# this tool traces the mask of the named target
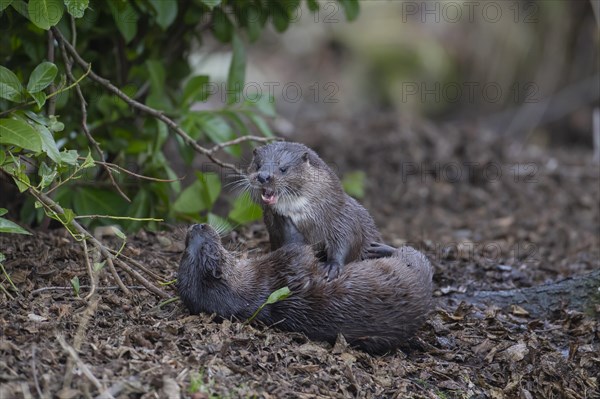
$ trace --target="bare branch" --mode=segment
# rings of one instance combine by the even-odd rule
[[[224,162],[214,156],[213,151],[200,145],[193,139],[174,121],[159,110],[154,109],[131,98],[114,85],[108,80],[98,75],[90,70],[89,77],[117,96],[133,108],[149,115],[163,122],[197,152],[204,155],[214,163],[223,168],[229,169],[241,174],[243,172],[233,164]],[[76,50],[64,37],[56,27],[51,27],[52,31],[59,42],[63,45],[79,66],[85,69],[90,69],[90,64],[83,59]],[[255,136],[243,136],[246,137],[243,141],[249,141],[264,142],[266,138]]]
[[[97,141],[93,137],[90,132],[87,125],[87,105],[79,84],[75,84],[75,89],[80,105],[82,116],[81,126],[84,133],[96,151],[101,161],[105,161],[104,155]],[[72,73],[72,63],[67,54],[65,47],[65,40],[60,40],[59,43],[61,49],[61,53],[64,61],[66,74],[71,82],[76,82],[76,81]],[[130,198],[125,194],[115,180],[111,169],[104,165],[102,166],[106,171],[113,186],[126,201],[131,202]]]

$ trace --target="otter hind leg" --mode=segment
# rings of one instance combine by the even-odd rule
[[[397,249],[384,243],[374,242],[370,246],[367,250],[366,257],[368,259],[374,259],[379,258],[390,257],[394,255]]]

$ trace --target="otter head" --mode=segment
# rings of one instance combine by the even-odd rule
[[[315,163],[318,158],[314,152],[302,144],[285,142],[277,142],[254,149],[253,158],[248,169],[248,176],[255,199],[267,206],[274,206],[278,208],[283,205],[297,202],[306,192],[305,187],[312,177]]]
[[[222,246],[219,234],[210,226],[206,224],[194,224],[188,230],[185,242],[186,247],[180,263],[180,275],[189,270],[193,271],[193,274],[205,278],[220,279],[222,275],[222,267],[223,255],[226,250]]]

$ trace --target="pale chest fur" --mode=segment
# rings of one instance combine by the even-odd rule
[[[276,213],[290,218],[293,222],[297,224],[303,221],[307,218],[309,213],[308,210],[310,205],[309,200],[305,197],[297,197],[292,200],[287,199],[282,201],[280,201],[273,206]]]

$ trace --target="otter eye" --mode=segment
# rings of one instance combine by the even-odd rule
[[[281,173],[285,173],[286,172],[288,168],[287,166],[282,166],[284,167],[280,167],[279,169]]]
[[[256,169],[260,169],[261,167],[261,163],[260,162],[256,162],[255,166],[256,164]]]

